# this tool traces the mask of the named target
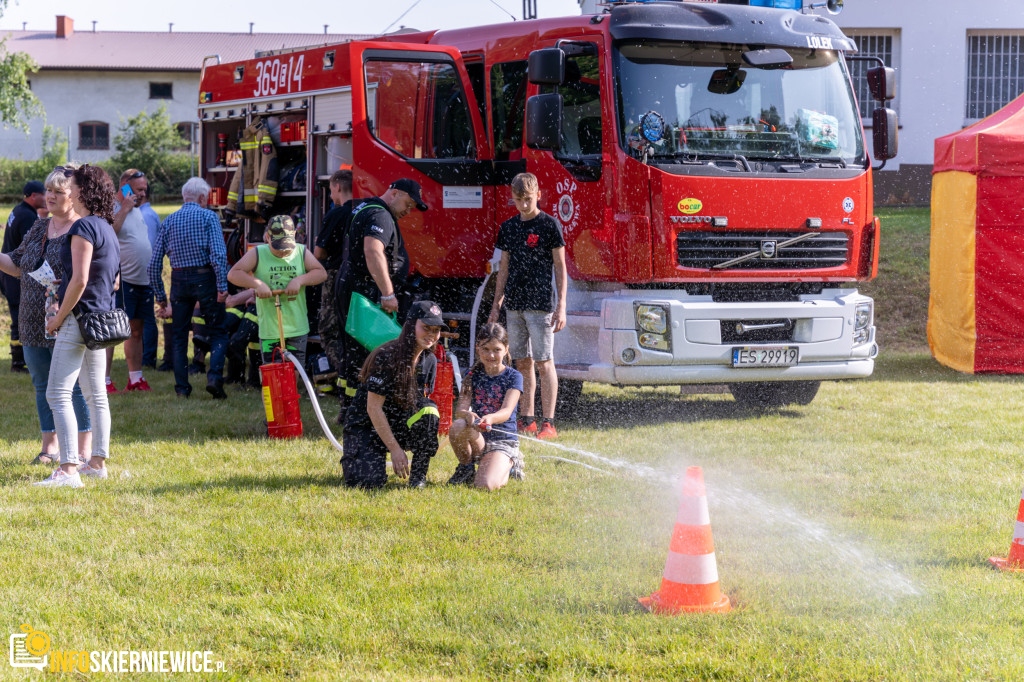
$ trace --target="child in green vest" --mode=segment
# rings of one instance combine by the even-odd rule
[[[326,270],[305,246],[295,242],[295,228],[291,218],[285,215],[271,217],[264,234],[264,244],[248,251],[228,272],[228,281],[240,287],[255,289],[259,334],[264,365],[272,362],[274,349],[280,346],[280,335],[278,326],[274,291],[281,291],[281,310],[286,347],[304,367],[306,345],[309,328],[305,293],[302,287],[320,284],[326,279]]]

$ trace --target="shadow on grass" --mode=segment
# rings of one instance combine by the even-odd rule
[[[175,494],[186,494],[208,490],[220,489],[243,490],[263,490],[282,491],[294,489],[302,489],[307,490],[312,487],[343,487],[341,475],[312,474],[288,476],[290,475],[265,474],[263,475],[236,475],[223,478],[184,482],[154,487],[151,492],[156,495]]]
[[[309,490],[311,488],[337,489],[359,493],[372,497],[409,489],[406,482],[389,475],[388,483],[382,488],[376,489],[352,488],[344,485],[342,476],[340,472],[336,474],[311,474],[290,476],[286,475],[236,475],[220,479],[185,482],[153,487],[152,493],[156,495],[177,494],[186,494],[208,490],[227,489],[241,491],[249,490],[284,491],[295,489]],[[441,484],[429,487],[444,488]]]
[[[636,395],[623,390],[619,395],[606,396],[584,393],[573,414],[558,418],[558,422],[571,426],[579,426],[594,429],[613,429],[669,423],[691,423],[704,421],[741,420],[757,419],[767,415],[797,418],[803,416],[799,408],[760,410],[744,407],[730,399],[719,400],[707,398],[678,397],[667,394]]]

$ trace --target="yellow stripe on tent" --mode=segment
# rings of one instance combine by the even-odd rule
[[[944,365],[962,372],[973,373],[975,365],[976,333],[975,300],[976,224],[977,176],[960,170],[933,174],[930,252],[930,294],[927,332],[930,349],[935,359]]]

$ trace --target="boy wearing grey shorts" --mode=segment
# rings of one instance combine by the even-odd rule
[[[538,203],[541,195],[536,177],[530,173],[521,173],[513,179],[511,190],[519,213],[501,224],[498,233],[496,247],[501,253],[494,300],[488,322],[496,322],[503,304],[505,308],[510,352],[523,379],[523,390],[519,406],[519,432],[545,440],[558,438],[554,423],[554,409],[557,396],[557,377],[553,357],[553,334],[565,327],[567,280],[564,251],[565,244],[558,224],[553,217],[539,210]],[[543,413],[540,429],[535,415],[535,366],[540,379]]]

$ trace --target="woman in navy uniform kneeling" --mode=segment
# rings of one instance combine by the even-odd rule
[[[413,304],[398,338],[382,345],[369,355],[359,376],[360,385],[347,411],[343,437],[343,456],[341,460],[345,484],[352,487],[379,488],[387,482],[386,461],[390,452],[394,472],[401,478],[408,478],[411,487],[425,487],[430,458],[436,454],[438,447],[439,414],[436,405],[428,396],[432,393],[436,369],[436,359],[432,351],[444,326],[440,307],[431,301],[422,301]],[[413,452],[411,465],[405,451]]]

